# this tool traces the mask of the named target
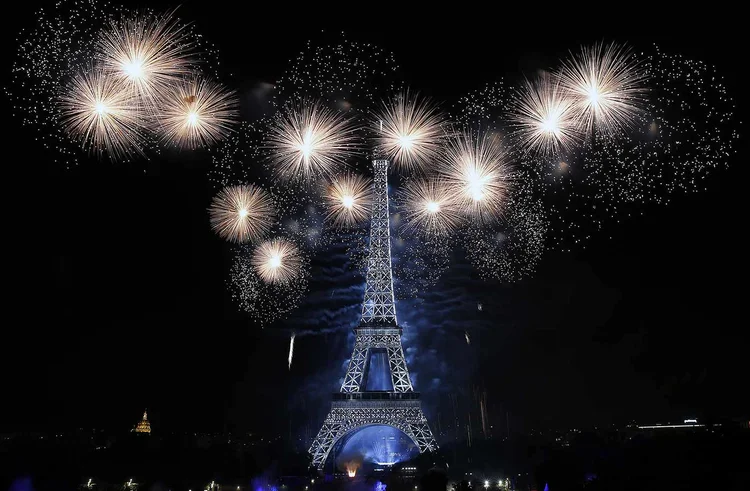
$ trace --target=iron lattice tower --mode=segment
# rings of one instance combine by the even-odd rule
[[[334,393],[332,407],[310,449],[313,459],[313,465],[322,470],[332,449],[342,438],[364,427],[372,425],[386,425],[397,428],[406,434],[422,452],[435,450],[437,445],[422,410],[418,392],[414,391],[409,375],[401,341],[402,330],[397,323],[392,277],[387,176],[389,162],[385,160],[374,160],[374,197],[372,207],[369,256],[361,321],[354,331],[356,337],[353,352],[339,393]],[[393,391],[367,391],[366,386],[370,357],[373,352],[386,352]]]

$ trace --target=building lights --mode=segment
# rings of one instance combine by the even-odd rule
[[[638,428],[641,429],[652,429],[673,428],[690,428],[703,427],[706,425],[702,424],[671,424],[666,425],[639,425]]]

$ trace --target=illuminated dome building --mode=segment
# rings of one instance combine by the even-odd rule
[[[148,411],[144,410],[143,418],[136,426],[133,431],[137,433],[142,433],[151,434],[151,428],[150,423],[147,418],[147,412]]]

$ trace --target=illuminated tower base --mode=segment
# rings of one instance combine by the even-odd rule
[[[387,425],[400,430],[410,438],[421,452],[437,450],[437,445],[422,410],[418,392],[413,391],[401,342],[402,331],[397,322],[392,280],[387,180],[388,160],[373,160],[375,175],[367,274],[361,321],[354,331],[356,338],[354,348],[340,392],[334,394],[332,407],[309,451],[313,458],[313,465],[322,470],[333,447],[343,438],[365,427],[375,425]],[[367,391],[366,387],[371,355],[379,352],[387,354],[392,391]]]

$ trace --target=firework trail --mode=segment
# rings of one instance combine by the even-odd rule
[[[288,369],[291,370],[291,367],[293,358],[294,348],[295,335],[294,332],[291,336],[290,341],[288,357]]]

